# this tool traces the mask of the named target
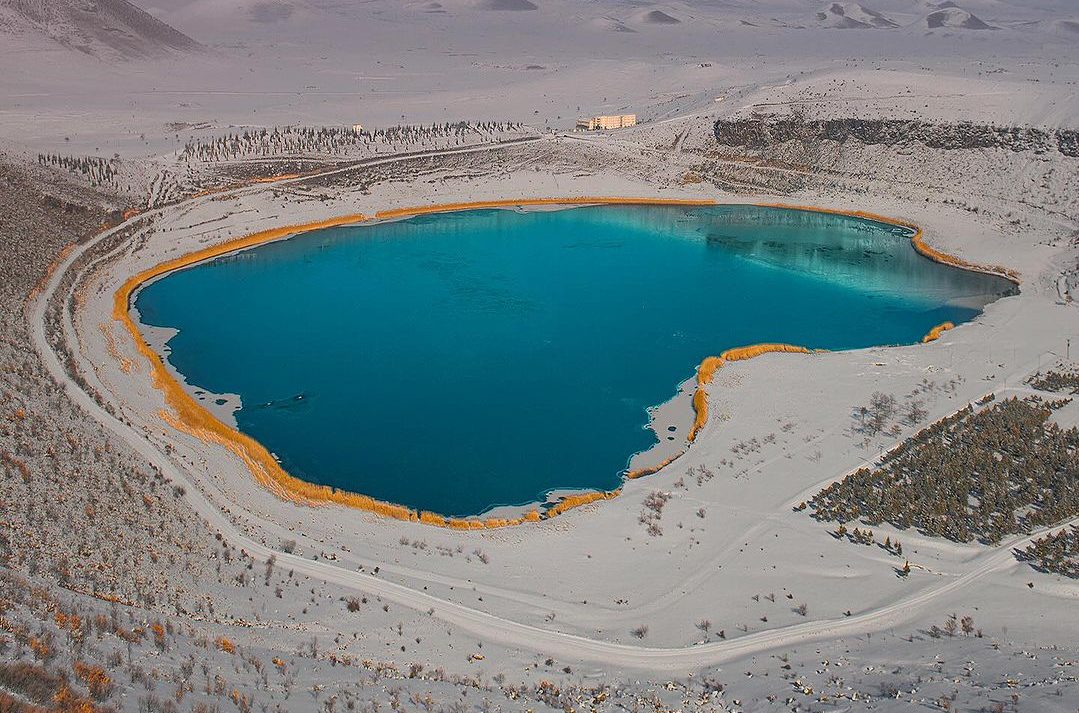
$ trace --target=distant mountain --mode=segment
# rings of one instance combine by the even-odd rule
[[[929,29],[951,29],[982,30],[997,29],[982,20],[972,13],[950,2],[940,4],[939,9],[929,13],[920,24]]]
[[[898,27],[898,24],[878,11],[871,9],[856,2],[832,2],[816,13],[814,18],[818,26],[839,29],[892,29]]]
[[[667,13],[657,9],[644,13],[639,16],[639,21],[646,24],[652,24],[667,25],[680,24],[681,20]]]
[[[639,10],[626,18],[626,22],[639,26],[676,26],[681,24],[683,19],[663,10],[657,8],[651,9],[644,8]]]
[[[156,57],[175,51],[188,52],[197,50],[201,47],[196,41],[125,0],[0,0],[0,35],[40,35],[72,49],[99,57],[131,59]]]

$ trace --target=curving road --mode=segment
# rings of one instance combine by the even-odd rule
[[[81,408],[173,481],[189,484],[184,497],[210,527],[217,530],[260,562],[274,556],[278,562],[312,578],[372,595],[431,615],[489,642],[559,658],[655,672],[686,673],[777,648],[890,628],[909,620],[929,604],[973,584],[990,573],[1010,567],[1014,562],[1012,551],[1045,531],[1012,539],[977,556],[970,571],[882,607],[842,619],[815,620],[726,640],[679,648],[659,648],[627,645],[583,637],[513,621],[364,573],[349,570],[327,561],[314,561],[273,549],[251,539],[235,527],[186,472],[137,430],[108,413],[72,380],[46,338],[45,309],[69,268],[97,243],[166,209],[154,209],[133,218],[78,247],[56,268],[45,287],[31,304],[29,317],[33,343],[50,373]],[[383,164],[400,159],[395,157],[376,161]],[[498,146],[472,149],[469,151],[491,150]],[[65,324],[69,339],[73,331]],[[454,151],[425,154],[461,153]]]

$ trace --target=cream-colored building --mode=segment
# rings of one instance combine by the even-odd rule
[[[605,115],[597,116],[587,119],[579,119],[577,122],[577,129],[584,130],[606,130],[630,127],[637,123],[637,119],[635,114],[626,114],[624,115]]]

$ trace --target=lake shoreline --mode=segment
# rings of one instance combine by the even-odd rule
[[[141,287],[168,274],[216,258],[327,227],[393,221],[419,215],[494,208],[554,210],[589,205],[660,205],[711,206],[724,205],[710,199],[610,197],[507,199],[450,203],[376,211],[372,220],[363,214],[351,214],[319,221],[264,230],[183,255],[145,270],[128,279],[114,296],[113,318],[122,323],[136,341],[143,356],[150,361],[155,384],[174,413],[169,420],[171,425],[205,441],[225,445],[245,462],[255,479],[277,495],[303,504],[336,503],[395,518],[461,529],[494,528],[548,519],[569,510],[620,494],[622,485],[610,491],[549,489],[546,501],[523,506],[497,506],[477,516],[449,517],[298,479],[285,471],[275,456],[256,440],[223,421],[182,386],[164,360],[147,345],[128,309]],[[702,379],[700,372],[682,383],[693,390],[681,388],[668,402],[651,407],[649,423],[658,441],[653,447],[633,455],[623,482],[656,472],[683,455],[699,430],[707,423],[707,379]],[[1001,276],[1016,282],[1014,273],[998,268],[976,266],[925,245],[920,228],[914,224],[863,211],[839,210],[775,203],[734,203],[730,204],[783,209],[856,217],[911,230],[911,247],[926,258],[954,267]],[[682,410],[684,401],[692,405],[693,425],[686,439],[671,443],[657,430],[655,415],[665,408]],[[794,348],[775,348],[763,351],[808,351]],[[747,350],[729,350],[744,355]]]

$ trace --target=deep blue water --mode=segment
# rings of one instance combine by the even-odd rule
[[[784,342],[831,350],[916,342],[938,322],[971,320],[985,303],[1011,290],[1007,281],[938,265],[915,254],[904,230],[860,219],[776,209],[607,206],[544,212],[488,210],[418,217],[398,222],[321,230],[193,266],[148,284],[135,299],[143,323],[177,328],[168,359],[189,383],[215,393],[239,393],[244,405],[235,415],[239,428],[264,443],[296,477],[447,515],[476,515],[496,505],[521,505],[540,500],[552,489],[609,489],[617,486],[630,456],[654,444],[645,409],[669,399],[702,359],[730,347],[763,342]]]

